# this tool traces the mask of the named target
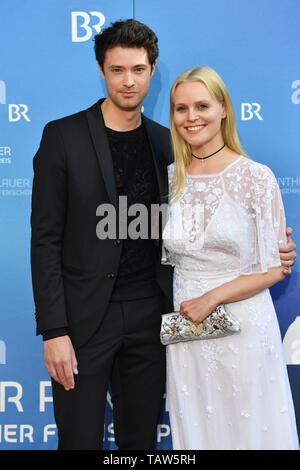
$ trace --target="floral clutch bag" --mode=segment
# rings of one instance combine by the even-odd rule
[[[178,312],[175,312],[162,315],[160,338],[162,344],[167,345],[179,342],[196,340],[211,339],[231,335],[240,331],[240,325],[238,321],[232,317],[225,308],[225,305],[220,305],[207,317],[200,323],[195,323],[185,317]]]

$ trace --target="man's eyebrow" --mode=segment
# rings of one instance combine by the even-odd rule
[[[141,67],[148,67],[146,66],[150,64],[141,63],[143,64],[136,64],[132,66],[132,68]],[[124,66],[120,65],[110,65],[109,68],[124,68]]]

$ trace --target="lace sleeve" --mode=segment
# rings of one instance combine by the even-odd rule
[[[250,170],[249,180],[243,195],[244,200],[242,206],[245,210],[242,218],[241,257],[241,274],[261,273],[266,272],[269,268],[281,265],[279,250],[279,246],[286,243],[286,225],[284,209],[280,191],[275,177],[271,170],[264,165],[254,164]]]

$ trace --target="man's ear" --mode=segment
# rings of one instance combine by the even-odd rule
[[[100,72],[100,73],[103,79],[105,80],[105,76],[103,68],[102,68],[99,63],[98,61],[98,65]]]
[[[156,66],[156,60],[151,67],[151,78],[153,76]]]

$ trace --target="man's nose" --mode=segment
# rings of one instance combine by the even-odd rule
[[[127,87],[131,87],[135,84],[134,83],[133,77],[131,72],[128,72],[124,74],[124,85]]]

